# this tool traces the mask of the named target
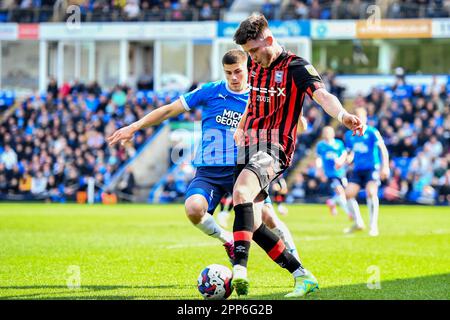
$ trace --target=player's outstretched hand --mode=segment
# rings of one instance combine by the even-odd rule
[[[107,138],[107,143],[108,141],[109,146],[113,146],[120,141],[123,145],[132,140],[134,135],[135,131],[131,126],[127,126],[115,131],[111,136]]]
[[[237,146],[243,146],[245,143],[245,137],[244,130],[237,128],[233,136],[235,142]]]
[[[353,136],[357,134],[357,135],[361,136],[364,135],[365,127],[362,123],[360,119],[355,115],[348,113],[344,115],[343,120],[343,124],[349,129],[353,131]]]

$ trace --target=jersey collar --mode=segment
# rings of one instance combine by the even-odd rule
[[[268,68],[269,69],[271,69],[278,65],[286,56],[287,55],[287,51],[283,48],[283,50],[279,56],[274,60]]]
[[[225,87],[228,92],[235,95],[239,95],[248,93],[251,90],[248,87],[247,85],[247,89],[244,92],[240,93],[234,91],[230,89],[227,82],[225,80]]]

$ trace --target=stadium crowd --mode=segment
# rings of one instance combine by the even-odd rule
[[[380,189],[380,199],[390,202],[408,202],[446,205],[450,204],[450,94],[449,85],[438,85],[435,80],[431,86],[413,86],[406,83],[403,78],[398,78],[397,84],[390,86],[373,88],[370,94],[366,97],[360,96],[354,101],[355,106],[364,106],[368,111],[368,124],[377,128],[380,132],[389,151],[391,176]],[[317,167],[315,161],[311,160],[303,172],[296,174],[288,199],[289,202],[301,201],[305,199],[319,201],[323,201],[331,192],[324,173]],[[338,127],[336,137],[342,139],[344,135],[344,128]]]
[[[177,96],[149,91],[145,95],[127,87],[117,86],[109,92],[104,92],[95,82],[88,85],[75,81],[58,87],[52,78],[44,96],[31,96],[23,100],[8,118],[0,126],[0,197],[38,198],[61,202],[77,200],[77,193],[86,191],[88,177],[94,176],[96,184],[96,201],[101,201],[103,187],[108,184],[116,171],[130,156],[123,147],[109,148],[104,139],[117,128],[130,123],[152,110],[173,100]],[[411,202],[445,204],[450,203],[450,103],[448,85],[412,86],[399,79],[395,86],[375,87],[367,97],[359,96],[354,100],[354,106],[364,106],[368,111],[368,124],[378,128],[384,139],[390,155],[391,179],[385,182],[380,190],[380,199],[391,202]],[[287,202],[310,201],[321,201],[331,193],[325,176],[312,159],[301,173],[286,172],[285,177],[294,174],[292,187],[287,198]],[[320,137],[322,128],[330,123],[331,118],[308,98],[304,106],[304,115],[308,123],[307,129],[299,135],[293,162],[296,163],[313,152],[312,147]],[[162,202],[181,200],[194,172],[193,166],[185,164],[171,174],[162,187]],[[341,99],[345,89],[337,84],[333,74],[325,73],[322,77],[328,89]],[[153,133],[156,128],[150,128],[138,134],[135,140],[135,148],[139,149]],[[178,121],[197,121],[201,119],[201,108],[178,116]],[[337,138],[343,138],[344,129],[338,126],[336,134]]]
[[[217,20],[222,19],[223,11],[229,10],[234,1],[230,0],[95,0],[3,0],[0,7],[0,22],[20,22],[24,23],[39,22],[65,21],[67,9],[70,5],[79,5],[82,21],[97,22],[120,21],[184,21]],[[248,11],[258,10],[269,19],[285,20],[296,19],[366,19],[370,13],[369,6],[374,4],[374,1],[353,0],[349,1],[337,0],[265,0],[261,6],[258,2],[248,1]],[[443,0],[391,0],[377,2],[382,17],[390,19],[407,18],[441,18],[450,16],[450,2]]]
[[[43,96],[37,95],[24,99],[0,127],[0,197],[14,199],[33,199],[37,198],[60,202],[77,200],[77,193],[86,191],[88,177],[94,177],[96,185],[96,201],[101,201],[103,187],[109,183],[116,170],[129,158],[130,154],[123,147],[108,147],[105,140],[116,128],[133,122],[155,108],[170,101],[170,97],[163,94],[138,99],[135,91],[127,87],[117,86],[110,92],[104,92],[95,82],[88,85],[77,82],[70,84],[66,83],[59,88],[53,78],[48,85],[47,93]],[[134,143],[134,148],[139,149],[152,134],[156,128],[149,128],[137,134]]]

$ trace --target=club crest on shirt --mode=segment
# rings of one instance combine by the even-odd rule
[[[277,83],[281,83],[283,78],[284,71],[275,71],[275,82]]]

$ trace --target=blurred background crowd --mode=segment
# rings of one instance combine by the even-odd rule
[[[109,147],[105,140],[115,129],[131,123],[153,110],[176,99],[178,94],[141,91],[118,85],[111,91],[104,91],[95,82],[87,85],[77,82],[58,87],[52,79],[44,96],[29,96],[20,102],[11,115],[0,126],[0,191],[3,196],[18,195],[22,198],[38,198],[60,202],[77,200],[77,193],[86,191],[88,177],[94,176],[97,190],[96,200],[101,201],[102,193],[119,167],[135,153],[121,146]],[[380,198],[389,202],[413,202],[435,204],[450,204],[450,92],[445,85],[412,86],[399,77],[397,82],[390,86],[375,87],[368,96],[357,96],[353,105],[367,108],[369,125],[376,127],[381,132],[390,155],[391,178],[380,187]],[[330,118],[312,100],[306,100],[303,113],[309,124],[307,130],[299,134],[294,159],[294,164],[285,174],[286,179],[291,176],[293,183],[287,198],[288,202],[308,201],[321,202],[330,195],[330,187],[322,170],[317,167],[313,154],[315,144],[320,138],[322,128],[330,123]],[[184,164],[164,181],[161,202],[182,200],[186,189],[195,172],[191,165]],[[149,128],[137,134],[134,145],[135,150],[139,150],[158,128]],[[330,91],[340,96],[345,89],[333,81],[334,75],[326,72],[322,77]],[[201,108],[181,115],[171,121],[185,121],[189,122],[201,120]],[[132,181],[119,189],[131,195],[134,183],[131,172],[126,178]],[[306,165],[300,170],[294,170],[295,164],[306,158]],[[337,138],[343,138],[345,128],[338,126],[336,134]]]
[[[26,23],[66,21],[67,9],[70,5],[80,6],[81,22],[140,21],[184,21],[223,20],[228,11],[244,7],[260,11],[269,19],[285,20],[292,19],[366,19],[369,6],[374,2],[358,0],[345,1],[340,0],[186,0],[2,0],[0,8],[0,21]],[[446,0],[388,0],[377,2],[383,18],[393,19],[402,18],[442,18],[449,17],[450,3]]]

